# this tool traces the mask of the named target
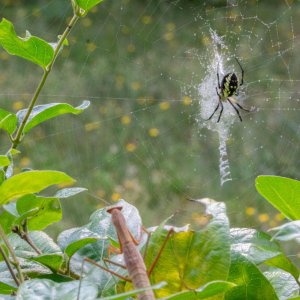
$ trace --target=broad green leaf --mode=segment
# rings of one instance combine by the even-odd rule
[[[280,300],[285,300],[291,297],[298,296],[299,294],[299,287],[297,282],[293,277],[292,275],[286,272],[280,271],[274,271],[270,272],[264,272],[264,276],[269,280],[276,292]]]
[[[86,15],[91,8],[92,8],[103,1],[104,0],[71,0],[76,12],[80,17]],[[77,7],[77,5],[80,9],[78,11]]]
[[[151,283],[156,283],[162,281],[167,281],[167,286],[155,292],[158,298],[169,296],[175,293],[188,289],[196,289],[214,280],[227,280],[230,264],[230,246],[229,223],[226,213],[225,204],[216,202],[210,199],[203,199],[196,202],[206,206],[206,214],[211,215],[211,220],[203,230],[199,231],[174,232],[168,240],[154,269],[150,277]],[[146,264],[149,268],[158,252],[166,237],[167,231],[165,230],[162,235],[160,231],[152,233],[147,252]]]
[[[263,263],[271,266],[275,266],[291,273],[296,279],[299,275],[299,271],[297,269],[289,259],[283,252],[280,246],[277,242],[273,241],[271,236],[263,232],[258,231],[254,229],[244,228],[233,228],[230,230],[231,240],[231,249],[234,251],[239,253],[248,259],[253,263],[257,265]]]
[[[63,255],[61,254],[57,254],[53,253],[55,254],[48,254],[40,255],[32,258],[30,259],[41,264],[47,267],[53,271],[54,272],[58,272],[63,262]]]
[[[280,241],[286,241],[295,240],[298,242],[300,242],[300,220],[298,221],[293,221],[282,225],[271,229],[270,231],[274,231],[276,232],[272,239]]]
[[[31,36],[29,32],[26,32],[26,36],[23,38],[18,37],[15,32],[13,24],[4,18],[3,18],[0,24],[0,44],[9,54],[18,56],[30,61],[40,66],[44,69],[49,65],[52,60],[54,55],[54,51],[50,44],[43,40],[35,36]]]
[[[1,212],[0,213],[0,223],[5,233],[7,234],[11,233],[11,230],[13,226],[16,219],[17,218],[5,210]]]
[[[63,198],[68,198],[82,192],[87,190],[86,188],[76,187],[72,188],[67,188],[57,191],[55,195],[53,196],[56,198],[62,199]]]
[[[10,114],[8,115],[0,121],[0,128],[4,130],[8,133],[11,134],[16,130],[17,126],[17,124],[18,120],[16,115],[14,114]]]
[[[100,238],[90,237],[86,237],[69,244],[66,248],[64,252],[68,255],[69,259],[70,258],[80,249],[89,244],[96,242]]]
[[[45,228],[55,222],[59,222],[62,218],[62,212],[61,205],[59,199],[55,198],[49,198],[45,197],[37,196],[33,194],[28,194],[18,199],[16,203],[16,207],[18,212],[20,216],[19,223],[26,218],[27,220],[27,225],[29,230],[41,230]],[[28,212],[34,212],[30,213],[28,216]]]
[[[7,268],[5,263],[3,262],[4,261],[0,262],[0,294],[11,294],[13,292],[17,290],[17,286],[10,273]],[[0,296],[1,298],[1,295]]]
[[[28,194],[37,193],[46,188],[50,186],[55,184],[68,183],[72,183],[75,181],[70,177],[63,172],[55,171],[50,171],[47,170],[43,171],[30,171],[18,174],[11,177],[2,183],[0,187],[0,196],[1,194],[0,202],[0,206],[14,199],[22,196]]]
[[[226,292],[224,300],[263,300],[279,300],[273,287],[267,279],[256,266],[245,257],[238,253],[233,251],[231,257],[231,263],[230,272],[227,280],[236,284],[236,286]]]
[[[0,155],[0,167],[4,167],[9,165],[10,163],[10,162],[9,158],[5,155]]]
[[[52,281],[47,279],[32,279],[24,282],[19,288],[17,295],[17,300],[30,300],[34,299],[45,300],[58,300],[56,299],[72,300],[76,299],[79,300],[94,300],[97,298],[98,290],[96,285],[90,282],[86,281],[77,281],[58,283]]]
[[[31,231],[30,233],[29,231],[29,236],[32,241],[37,248],[44,254],[57,254],[62,255],[61,249],[59,247],[47,234],[42,231]],[[38,256],[38,255],[30,245],[16,234],[12,234],[9,236],[9,240],[14,249],[17,256],[21,258],[30,258]]]
[[[45,121],[63,114],[69,114],[67,113],[75,114],[79,114],[86,109],[90,105],[90,101],[84,101],[80,106],[74,107],[66,103],[53,103],[35,106],[31,113],[24,129],[25,134],[29,132],[32,128]],[[23,110],[20,110],[17,114],[18,119],[20,124],[24,118],[27,112],[27,108]]]
[[[162,288],[165,284],[164,282],[157,284],[150,287],[149,288],[139,289],[134,290],[120,294],[114,295],[115,296],[105,297],[98,298],[96,299],[107,300],[118,300],[133,299],[129,296],[139,295],[138,294],[144,291],[150,290],[151,289],[155,290],[156,289]]]
[[[5,177],[5,171],[4,170],[0,170],[0,186],[6,178]]]
[[[271,203],[274,207],[280,211],[283,215],[292,220],[300,220],[300,181],[288,178],[276,176],[258,176],[256,179],[256,188],[259,193]]]
[[[197,289],[178,293],[165,298],[167,300],[179,300],[206,299],[212,297],[221,293],[223,294],[223,293],[236,286],[236,284],[226,281],[212,281],[201,287]]]

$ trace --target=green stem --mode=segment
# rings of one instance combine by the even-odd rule
[[[20,284],[20,283],[15,274],[14,273],[14,272],[8,257],[7,256],[2,246],[0,244],[0,252],[6,264],[8,269],[9,269],[9,273],[10,272],[12,277],[17,285],[18,287]]]
[[[13,260],[13,263],[17,270],[19,277],[20,282],[21,284],[24,280],[24,278],[21,269],[20,264],[11,245],[10,244],[6,235],[1,225],[0,226],[0,236],[7,248]]]
[[[38,86],[31,100],[27,110],[26,114],[23,119],[21,125],[20,125],[14,138],[13,137],[13,142],[11,147],[12,149],[16,149],[21,141],[22,140],[23,132],[24,129],[28,119],[31,113],[40,94],[40,93],[44,86],[47,78],[52,69],[53,66],[60,50],[61,49],[66,38],[75,24],[79,18],[78,16],[74,15],[73,15],[72,19],[71,19],[66,28],[63,34],[62,34],[56,47],[54,53],[52,60],[49,65],[45,68],[44,73]]]

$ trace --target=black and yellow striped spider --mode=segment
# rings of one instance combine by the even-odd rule
[[[240,121],[242,121],[242,117],[241,116],[238,108],[239,108],[245,111],[250,112],[250,110],[244,108],[231,96],[238,96],[238,91],[239,87],[243,85],[244,81],[244,71],[240,63],[237,58],[235,58],[237,62],[240,67],[242,74],[241,80],[240,83],[235,73],[227,73],[223,78],[221,84],[220,83],[219,74],[217,71],[218,87],[216,87],[216,91],[219,98],[218,103],[215,109],[211,115],[207,120],[207,121],[211,119],[221,105],[221,108],[217,123],[219,122],[223,112],[223,104],[222,102],[228,101],[234,109],[239,117]]]

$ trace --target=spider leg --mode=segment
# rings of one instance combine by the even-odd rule
[[[223,107],[224,109],[223,105],[222,100],[219,99],[219,104],[221,105],[221,109],[220,112],[217,122],[218,124],[219,122],[223,112]]]
[[[242,119],[240,114],[239,111],[230,100],[231,99],[227,98],[228,101],[234,109],[238,115],[239,118],[242,123]],[[237,105],[240,107],[238,104]]]
[[[221,87],[219,77],[219,73],[217,72],[218,86],[219,89],[221,89]],[[217,91],[217,93],[218,93],[218,92]]]
[[[242,86],[243,84],[244,74],[244,70],[241,65],[237,58],[235,58],[240,67],[242,73],[241,82],[239,86]]]
[[[247,112],[251,112],[251,110],[247,109],[246,109],[239,104],[237,103],[235,104],[241,109]]]

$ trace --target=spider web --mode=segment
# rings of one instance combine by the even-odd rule
[[[84,99],[92,100],[91,108],[78,117],[67,116],[45,124],[35,130],[25,139],[21,151],[26,156],[15,164],[19,168],[24,167],[58,169],[66,172],[77,179],[78,186],[88,187],[89,193],[77,200],[66,201],[65,226],[86,222],[89,214],[95,209],[122,197],[139,208],[147,226],[156,224],[177,210],[188,210],[189,205],[185,199],[207,197],[226,202],[232,225],[251,226],[266,229],[279,223],[281,218],[256,192],[254,184],[256,176],[263,174],[275,174],[299,179],[299,67],[299,2],[287,1],[153,1],[124,0],[117,3],[106,1],[79,23],[70,37],[70,47],[64,50],[51,75],[39,103],[64,102],[77,105]],[[68,1],[53,0],[36,2],[31,1],[18,8],[8,1],[0,1],[0,14],[14,21],[19,36],[27,30],[52,42],[65,26],[65,20],[71,13]],[[28,102],[36,86],[38,76],[36,67],[1,53],[0,65],[2,70],[0,77],[3,108],[16,109]],[[242,73],[234,58],[239,60],[245,71],[244,83],[235,99],[246,108],[255,108],[249,113],[241,111],[243,122],[239,120],[233,108],[226,101],[220,123],[216,123],[217,114],[209,121],[205,121],[216,106],[218,99],[216,92],[218,70],[221,78],[228,72],[235,72],[240,79]],[[202,223],[201,214],[188,214],[192,221]],[[8,141],[3,141],[0,148],[7,151]]]

